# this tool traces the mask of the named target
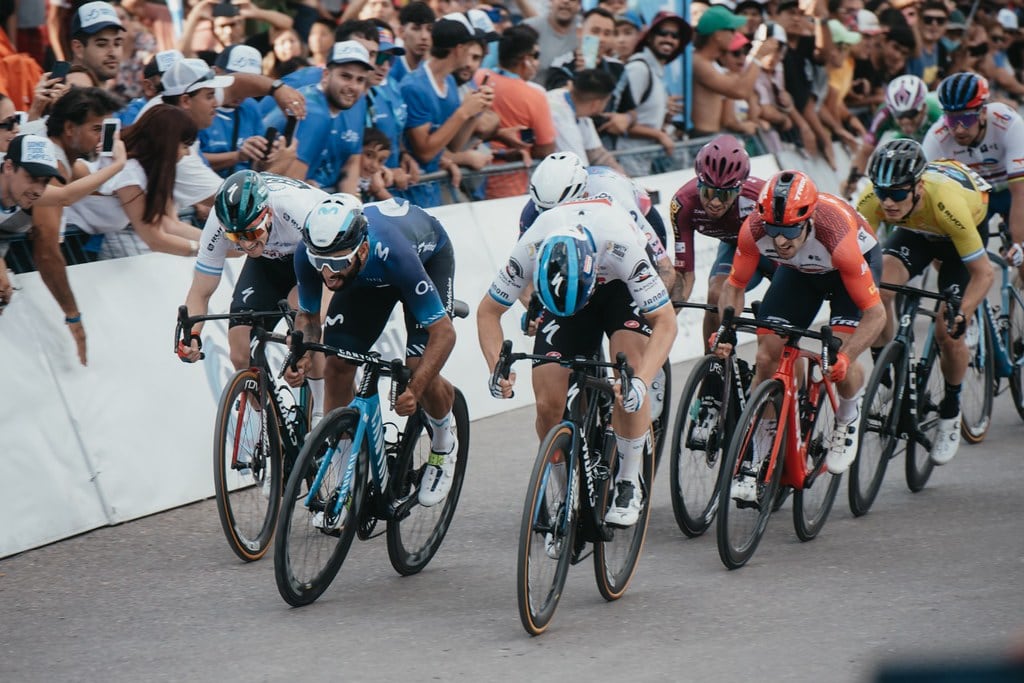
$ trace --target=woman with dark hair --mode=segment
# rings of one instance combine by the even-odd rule
[[[111,258],[154,251],[186,256],[196,256],[200,230],[179,220],[173,198],[177,162],[189,152],[189,147],[196,139],[198,130],[190,115],[180,108],[167,105],[157,105],[146,112],[136,123],[124,130],[123,138],[128,158],[124,170],[100,188],[99,192],[66,209],[67,223],[93,234],[104,233],[106,237],[99,258]]]

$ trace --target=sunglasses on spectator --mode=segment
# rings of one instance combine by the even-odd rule
[[[786,226],[773,224],[766,222],[763,225],[766,234],[771,238],[782,237],[788,240],[793,240],[798,238],[803,232],[807,222],[802,222],[795,225]]]
[[[720,188],[705,184],[698,181],[698,187],[700,194],[702,200],[707,204],[717,198],[724,204],[729,204],[735,200],[742,190],[742,185],[726,188]]]
[[[376,56],[375,61],[376,65],[381,65],[392,62],[396,56],[392,53],[388,52],[379,52]]]
[[[943,115],[947,126],[951,129],[955,129],[960,126],[968,130],[975,125],[980,119],[980,110],[975,109],[958,112],[944,112]]]
[[[989,38],[993,43],[1001,43],[1006,42],[1008,36],[1002,35],[990,35]]]
[[[986,42],[972,46],[968,46],[967,51],[970,56],[975,57],[980,57],[985,55],[988,51],[988,43]]]
[[[339,274],[344,272],[349,269],[356,260],[356,256],[362,244],[362,241],[351,253],[345,256],[319,256],[307,251],[307,257],[312,266],[319,271],[326,267],[332,274]]]
[[[890,199],[896,202],[904,201],[913,191],[913,186],[897,187],[879,187],[875,186],[874,191],[879,201],[883,201]]]
[[[665,37],[677,39],[680,39],[680,32],[668,29],[658,29],[652,32],[656,37]]]
[[[924,24],[930,25],[945,26],[948,22],[948,18],[944,16],[938,15],[922,15],[921,18]]]
[[[0,129],[11,131],[13,130],[15,126],[19,125],[19,116],[15,114],[1,121],[0,122]]]

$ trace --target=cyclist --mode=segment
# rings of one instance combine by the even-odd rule
[[[887,86],[884,103],[873,118],[868,131],[852,160],[848,178],[839,191],[841,195],[848,198],[855,192],[858,181],[863,177],[869,159],[876,146],[891,139],[909,138],[921,141],[931,126],[942,117],[942,110],[937,93],[929,91],[924,81],[917,76],[908,74],[896,77]]]
[[[954,161],[927,163],[922,147],[912,140],[894,140],[880,147],[871,158],[868,172],[871,183],[857,202],[858,210],[875,230],[884,223],[894,230],[884,244],[883,282],[903,284],[937,260],[941,262],[938,276],[940,289],[954,284],[963,296],[954,332],[948,333],[945,325],[935,325],[936,336],[941,349],[941,369],[946,382],[944,397],[939,406],[938,432],[930,457],[936,465],[946,464],[956,455],[961,436],[959,395],[961,383],[968,367],[969,353],[963,334],[995,277],[977,226],[985,219],[987,207],[987,184],[973,172]],[[872,353],[877,357],[883,345],[895,336],[894,292],[883,291],[882,298],[888,312],[882,334],[873,345]]]
[[[931,126],[922,144],[927,160],[953,159],[960,162],[974,171],[992,186],[986,218],[979,225],[984,243],[988,237],[988,220],[999,213],[1008,229],[1014,243],[1007,255],[1007,261],[1016,267],[1024,266],[1024,177],[1024,122],[1013,109],[1002,103],[989,102],[989,87],[986,79],[974,73],[960,72],[945,78],[939,85],[938,94],[944,117]]]
[[[296,284],[293,255],[301,241],[302,220],[315,205],[328,195],[323,191],[291,178],[242,169],[225,179],[215,197],[214,210],[208,217],[202,232],[192,283],[185,302],[191,315],[203,315],[208,311],[209,301],[220,282],[226,258],[236,249],[247,256],[236,284],[230,309],[232,313],[247,310],[274,310],[281,298],[293,298]],[[250,347],[250,326],[232,321],[229,326],[228,338],[230,359],[235,371],[249,366]],[[191,329],[189,346],[179,343],[177,354],[185,362],[194,362],[200,359],[202,322]],[[310,378],[310,389],[313,395],[315,414],[320,415],[323,402],[323,380]],[[277,320],[269,320],[266,324],[272,328]]]
[[[609,523],[627,527],[636,523],[644,502],[639,487],[641,466],[651,420],[648,388],[667,357],[678,329],[668,294],[649,256],[649,242],[625,208],[605,198],[564,203],[546,210],[520,238],[504,267],[498,273],[477,309],[479,343],[491,373],[496,365],[503,338],[500,318],[532,282],[548,315],[553,317],[535,337],[534,354],[562,356],[593,355],[599,348],[603,334],[608,334],[611,357],[623,351],[636,371],[628,386],[619,386],[612,419],[621,458],[613,502],[605,518]],[[536,397],[536,431],[541,439],[562,419],[567,394],[568,370],[555,364],[543,364],[533,368],[533,386]],[[511,374],[508,380],[500,379],[489,387],[495,398],[511,397],[516,375]]]
[[[404,200],[395,199],[364,205],[356,197],[339,192],[324,199],[306,217],[294,263],[299,292],[299,311],[295,324],[309,341],[321,339],[320,309],[323,286],[333,292],[327,312],[323,335],[325,344],[358,353],[367,353],[383,331],[396,302],[403,302],[407,334],[406,357],[413,374],[404,392],[397,398],[396,413],[402,416],[412,415],[421,403],[431,428],[432,448],[418,491],[419,504],[430,507],[444,500],[451,486],[457,455],[452,408],[455,389],[439,374],[455,344],[455,330],[451,320],[455,261],[453,247],[443,226],[436,218]],[[325,409],[329,411],[353,401],[356,366],[337,357],[329,357],[326,364]],[[284,373],[289,384],[298,385],[311,366],[311,352],[297,362],[298,370]]]
[[[768,179],[758,199],[756,210],[746,219],[740,233],[732,269],[719,300],[720,311],[731,305],[737,311],[743,307],[745,286],[756,270],[760,255],[768,257],[779,265],[757,314],[759,319],[783,322],[807,329],[825,299],[830,300],[830,324],[841,345],[836,361],[829,367],[830,379],[837,384],[839,404],[826,464],[831,473],[843,474],[856,456],[858,443],[859,402],[863,392],[864,373],[857,359],[877,336],[886,321],[877,286],[881,265],[881,250],[868,224],[850,205],[837,196],[819,192],[811,179],[801,172],[784,171]],[[752,387],[771,377],[777,367],[785,342],[775,334],[760,334],[758,340],[756,371]],[[732,482],[732,498],[753,502],[757,499],[754,477],[740,475]],[[725,358],[734,339],[715,339],[710,346]]]

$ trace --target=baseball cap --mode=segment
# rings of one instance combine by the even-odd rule
[[[394,34],[390,28],[378,27],[379,39],[379,52],[386,52],[400,56],[406,53],[406,48],[396,45]]]
[[[859,33],[848,29],[838,20],[832,19],[828,21],[828,27],[830,31],[833,42],[837,44],[855,45],[860,43],[863,36]]]
[[[778,4],[777,2],[776,12],[780,12],[786,9],[793,7],[799,7],[799,0],[779,0]]]
[[[1016,31],[1020,28],[1018,15],[1011,9],[1007,8],[1002,8],[997,14],[997,20],[1004,29],[1008,31]]]
[[[115,28],[123,31],[125,30],[113,6],[106,2],[96,1],[83,4],[73,16],[71,24],[71,36],[82,34],[93,35],[107,28]]]
[[[466,14],[474,28],[483,34],[481,39],[487,42],[492,42],[498,40],[500,36],[494,29],[494,25],[491,19],[484,10],[476,9],[469,9]]]
[[[879,21],[876,15],[869,10],[863,9],[857,12],[857,29],[860,34],[865,35],[877,35],[883,32]]]
[[[742,0],[736,4],[734,12],[738,13],[747,8],[752,8],[764,13],[765,9],[765,3],[758,0]]]
[[[164,73],[175,63],[185,58],[178,49],[171,49],[159,52],[152,57],[145,65],[143,74],[145,78],[151,78]]]
[[[16,166],[24,168],[30,175],[36,178],[47,177],[57,178],[62,183],[66,182],[59,169],[56,149],[52,141],[47,138],[30,134],[24,134],[14,138],[9,144],[6,158],[11,160]]]
[[[633,25],[638,31],[643,30],[644,24],[642,20],[638,14],[632,10],[628,10],[615,16],[615,21],[616,25],[626,23]]]
[[[374,69],[373,65],[370,60],[369,53],[365,46],[354,40],[347,40],[349,41],[336,42],[332,49],[331,55],[327,62],[327,66],[338,65],[352,63],[359,63],[363,65],[368,69]]]
[[[736,30],[746,25],[747,21],[745,17],[737,16],[727,8],[721,5],[714,5],[706,10],[701,17],[696,27],[696,32],[701,35],[710,35],[721,30]]]
[[[955,30],[966,30],[966,18],[962,11],[958,9],[952,11],[949,16],[949,20],[946,26],[946,31]]]
[[[215,66],[228,73],[238,72],[258,75],[262,74],[262,56],[256,48],[242,44],[236,44],[227,47],[219,54],[215,62]]]
[[[671,21],[680,25],[681,31],[681,35],[679,45],[673,53],[667,57],[667,61],[672,61],[681,54],[686,45],[690,42],[692,35],[692,27],[680,16],[668,11],[660,11],[653,17],[649,26],[638,37],[636,45],[634,49],[634,53],[642,52],[645,48],[648,37],[658,29],[663,24]],[[744,18],[743,23],[747,22]]]
[[[226,88],[234,82],[233,76],[218,76],[207,63],[200,59],[183,59],[173,64],[162,76],[163,96],[176,96],[197,91],[204,88]]]
[[[437,20],[432,27],[432,38],[434,46],[441,48],[453,48],[465,43],[481,40],[487,40],[486,33],[475,27],[467,15],[463,13],[450,13]]]
[[[741,49],[751,42],[746,36],[739,32],[736,32],[728,47],[728,52],[735,52]]]

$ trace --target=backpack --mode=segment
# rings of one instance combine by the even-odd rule
[[[637,107],[641,106],[645,102],[649,99],[653,89],[654,81],[653,74],[649,64],[643,59],[641,55],[635,55],[626,62],[629,63],[637,62],[642,63],[647,72],[648,78],[648,83],[641,97],[636,103]],[[628,79],[625,70],[624,75]]]

